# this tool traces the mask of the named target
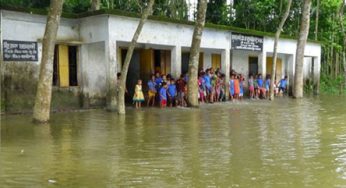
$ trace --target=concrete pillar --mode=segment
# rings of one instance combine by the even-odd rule
[[[181,73],[181,67],[182,62],[181,57],[182,55],[181,46],[175,46],[171,51],[171,73],[173,77],[178,78],[180,77]]]
[[[313,82],[314,86],[314,94],[319,95],[320,85],[320,75],[321,63],[321,59],[318,57],[313,57],[313,62],[314,66],[313,73],[314,79],[313,77],[314,84]]]
[[[122,57],[122,50],[118,45],[117,48],[117,62],[116,60],[117,64],[117,69],[118,71],[116,72],[120,72],[121,71],[123,58],[124,58],[126,57]]]
[[[207,68],[211,68],[212,66],[212,61],[211,63],[212,59],[212,53],[207,51],[206,50],[203,54],[204,58],[204,62],[203,69],[206,70]]]
[[[221,56],[221,70],[225,75],[225,79],[226,87],[225,92],[226,96],[226,100],[228,100],[229,96],[229,92],[228,85],[230,77],[230,49],[224,49],[223,51],[222,49]]]
[[[82,63],[78,63],[79,75],[78,81],[81,89],[81,93],[82,103],[83,108],[88,108],[90,107],[89,92],[87,75],[86,75],[88,68],[87,70],[88,62],[88,44],[82,44],[80,48],[80,58],[79,62],[81,62]]]
[[[265,51],[263,51],[258,57],[258,72],[263,75],[262,76],[264,79],[266,75],[266,61],[267,55]]]
[[[293,91],[294,84],[294,80],[295,64],[295,56],[294,54],[290,54],[289,56],[288,54],[287,63],[287,69],[288,75],[285,76],[288,76],[288,93],[291,95]]]
[[[106,41],[106,48],[105,46],[107,69],[106,75],[107,81],[107,110],[113,111],[116,110],[117,104],[116,88],[118,67],[117,62],[117,47],[116,42],[117,41],[109,39],[111,40]]]

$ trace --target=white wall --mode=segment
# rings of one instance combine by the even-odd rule
[[[258,57],[260,54],[260,52],[247,51],[239,50],[233,50],[232,53],[232,60],[231,58],[232,69],[236,71],[237,73],[241,73],[246,79],[249,75],[249,57]]]
[[[96,43],[85,44],[81,47],[81,51],[83,55],[82,58],[82,62],[81,68],[82,76],[83,92],[88,94],[90,97],[94,96],[99,98],[106,97],[106,77],[105,72],[107,71],[107,67],[104,53],[105,51],[105,42],[98,42]]]
[[[168,46],[173,46],[190,47],[191,45],[193,30],[194,27],[190,25],[186,25],[163,22],[158,21],[148,20],[145,24],[142,31],[138,41],[140,43],[161,45]],[[110,38],[120,41],[130,42],[137,27],[139,19],[135,18],[117,16],[111,15],[109,20]],[[201,45],[201,48],[224,49],[230,47],[230,32],[226,31],[217,30],[206,28],[203,33]]]
[[[10,40],[31,41],[42,41],[44,34],[46,22],[46,16],[36,15],[18,12],[9,11],[1,10],[2,14],[2,40]],[[73,40],[78,41],[79,39],[79,25],[77,20],[68,19],[62,18],[60,23],[59,28],[57,35],[57,41],[69,41]],[[39,54],[37,63],[41,62],[42,50],[42,43],[40,42],[38,44],[38,50]]]

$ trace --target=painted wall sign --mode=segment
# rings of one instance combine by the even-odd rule
[[[3,40],[3,60],[6,61],[38,61],[38,49],[37,42],[25,41],[4,40]]]
[[[241,50],[260,51],[264,50],[263,49],[263,37],[257,36],[248,35],[237,33],[232,33],[231,42],[231,47],[232,49]]]

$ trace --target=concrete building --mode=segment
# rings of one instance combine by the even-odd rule
[[[62,17],[57,37],[54,62],[53,93],[53,108],[57,109],[102,106],[106,106],[108,94],[116,82],[117,74],[121,69],[125,54],[139,20],[135,17],[99,11],[89,14],[83,14],[70,18]],[[42,53],[42,42],[46,21],[45,15],[9,10],[1,10],[0,23],[1,30],[2,82],[2,106],[7,111],[21,111],[32,108],[37,83],[39,66]],[[145,83],[151,73],[158,71],[162,73],[171,73],[175,78],[187,71],[190,48],[194,26],[191,22],[179,22],[171,20],[163,21],[153,16],[144,26],[131,62],[127,87],[131,91],[137,79],[142,78]],[[261,73],[265,75],[271,72],[271,65],[274,39],[271,34],[257,32],[253,36],[250,31],[237,28],[215,27],[207,26],[204,31],[201,44],[201,50],[200,67],[205,69],[210,67],[219,68],[229,78],[230,70],[232,69],[247,76],[251,73]],[[296,47],[296,39],[280,39],[278,49],[279,57],[277,75],[278,79],[285,75],[289,76],[289,83],[292,88],[294,72]],[[305,50],[304,77],[317,83],[319,79],[321,52],[321,44],[314,42],[308,42]]]

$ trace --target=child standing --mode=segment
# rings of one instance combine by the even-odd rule
[[[133,99],[134,102],[136,106],[136,110],[137,109],[141,108],[141,103],[144,102],[144,96],[142,90],[142,80],[138,80],[137,85],[135,87],[135,93]]]
[[[239,85],[240,91],[239,95],[239,99],[242,100],[244,93],[244,82],[243,84],[244,80],[244,79],[242,75],[240,75]]]
[[[287,88],[287,76],[284,77],[284,78],[280,80],[279,85],[279,95],[282,91],[283,96],[285,92],[286,92]]]
[[[254,94],[256,99],[260,98],[259,97],[259,91],[258,80],[257,75],[254,80]]]
[[[177,89],[178,95],[178,101],[179,105],[183,107],[184,106],[186,106],[185,95],[185,91],[186,83],[183,78],[185,77],[182,74],[179,79],[176,82]]]
[[[205,82],[206,89],[207,93],[207,98],[209,102],[212,102],[212,91],[211,78],[210,71],[211,70],[207,69],[206,73],[203,78],[204,78]]]
[[[269,75],[267,75],[265,86],[266,93],[266,97],[269,98],[270,92],[269,93],[270,87],[271,78],[270,80],[271,76]]]
[[[161,108],[165,108],[167,104],[167,84],[168,83],[164,82],[163,81],[162,86],[159,93],[160,97],[160,106]]]
[[[257,79],[258,91],[258,97],[264,96],[265,98],[265,91],[263,94],[264,89],[263,85],[264,86],[263,78],[262,80],[262,76],[263,75],[259,74]]]
[[[203,76],[203,73],[200,73],[198,81],[198,83],[199,89],[198,87],[199,93],[199,98],[200,102],[204,103],[205,101],[205,82],[203,78],[204,74]]]
[[[170,83],[168,87],[168,96],[170,107],[175,106],[176,104],[176,100],[177,90],[174,79],[171,79]]]
[[[240,90],[239,81],[239,76],[236,76],[235,80],[234,78],[234,97],[235,99],[239,99]]]
[[[225,97],[225,75],[223,74],[221,74],[220,79],[220,92],[219,101],[224,101]]]
[[[229,82],[229,87],[230,99],[233,100],[234,92],[234,76],[232,73],[231,78]]]
[[[152,101],[152,106],[156,105],[155,104],[155,97],[157,92],[156,88],[155,75],[152,75],[151,78],[151,80],[149,80],[147,86],[148,84],[148,97],[147,106],[149,106],[151,101]]]

